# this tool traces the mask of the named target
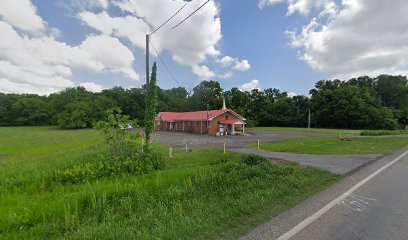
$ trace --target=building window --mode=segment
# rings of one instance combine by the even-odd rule
[[[197,125],[195,126],[199,126],[199,121],[197,121]]]
[[[227,121],[229,116],[227,115],[226,115],[225,118]]]
[[[161,122],[162,121],[156,121],[156,125],[159,126],[160,126]]]

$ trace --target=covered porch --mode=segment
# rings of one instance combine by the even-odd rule
[[[230,120],[225,120],[220,122],[220,128],[223,128],[223,131],[229,135],[235,135],[236,133],[240,133],[244,134],[245,132],[245,122],[241,120],[237,119],[232,119]]]

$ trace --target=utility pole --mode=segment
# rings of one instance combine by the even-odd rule
[[[309,111],[308,118],[308,131],[310,131],[311,115],[311,112],[309,108],[309,110],[308,113]]]
[[[150,76],[149,71],[149,49],[150,43],[149,45],[150,35],[148,34],[146,34],[146,88],[145,86],[146,90],[147,91],[149,83],[149,74]]]

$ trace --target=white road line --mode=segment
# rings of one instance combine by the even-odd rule
[[[355,191],[383,171],[392,165],[399,161],[408,154],[408,150],[402,154],[392,161],[388,163],[358,183],[345,192],[340,196],[332,201],[316,212],[312,215],[305,219],[286,233],[280,236],[277,240],[287,240],[291,238],[307,226],[312,223],[329,210],[338,204]]]

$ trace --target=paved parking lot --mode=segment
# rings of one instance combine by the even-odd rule
[[[225,142],[229,148],[241,148],[246,146],[250,144],[256,144],[259,139],[262,142],[268,142],[277,141],[294,138],[300,138],[309,136],[312,134],[298,133],[277,133],[258,131],[248,131],[246,135],[224,136],[217,137],[211,136],[204,134],[197,134],[178,132],[162,132],[158,131],[153,133],[152,137],[153,141],[155,141],[166,144],[174,148],[185,148],[186,144],[187,144],[189,148],[211,148],[216,147],[222,148]]]
[[[261,155],[271,159],[280,160],[297,161],[302,165],[324,169],[339,174],[346,175],[365,165],[369,164],[382,156],[377,154],[357,155],[333,155],[311,154],[299,154],[272,152],[246,148],[251,144],[256,144],[258,140],[262,142],[266,142],[279,141],[287,139],[308,137],[315,136],[327,136],[329,135],[302,133],[275,133],[264,131],[248,131],[245,136],[241,135],[231,136],[216,137],[200,134],[195,134],[179,132],[154,132],[152,136],[153,140],[170,146],[176,149],[184,149],[186,145],[190,148],[222,148],[226,142],[228,150],[243,153],[249,153]]]

